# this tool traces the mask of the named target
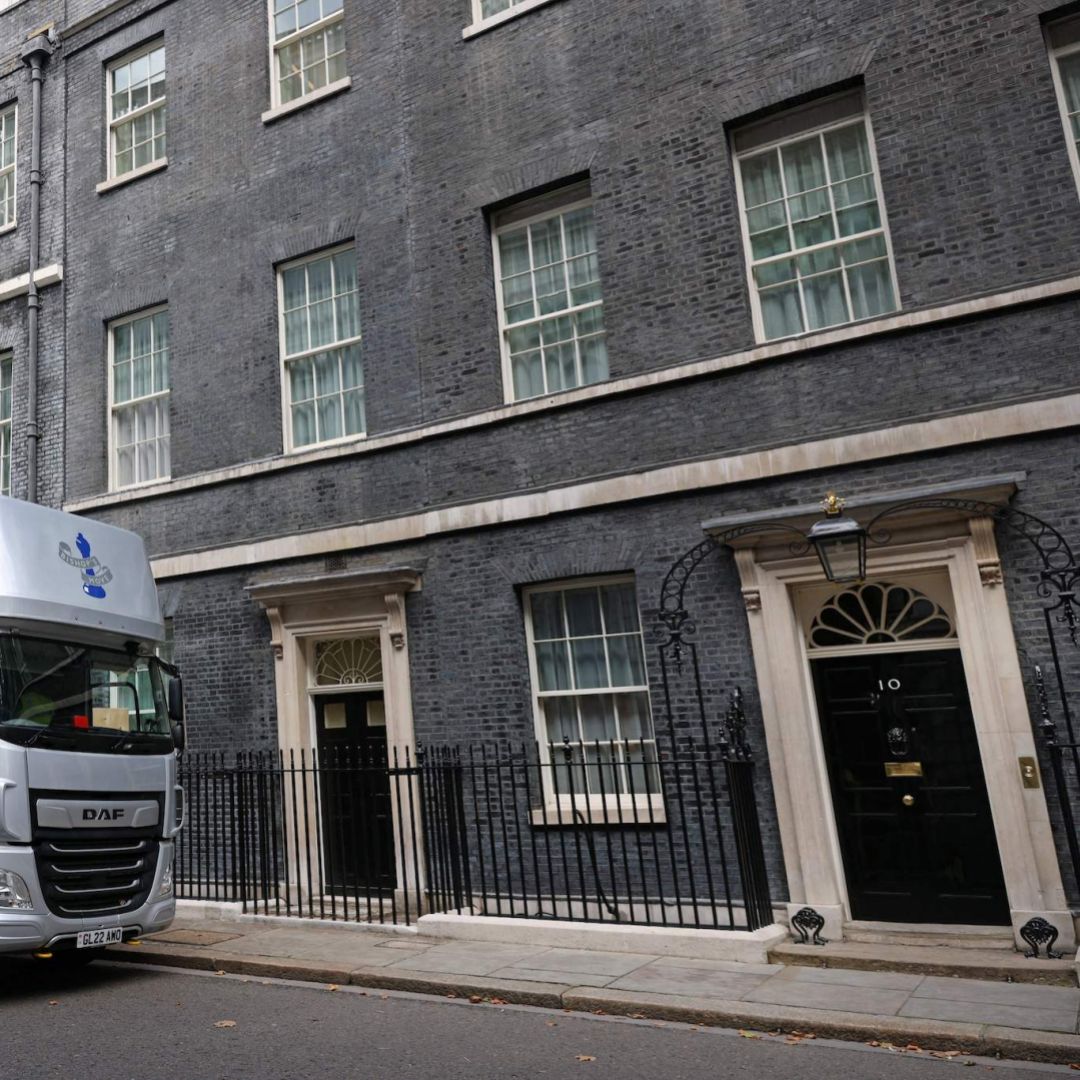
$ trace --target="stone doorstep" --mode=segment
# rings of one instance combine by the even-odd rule
[[[903,1051],[917,1057],[924,1051],[960,1051],[964,1054],[1067,1065],[1080,1061],[1080,1036],[968,1023],[848,1013],[791,1006],[716,999],[705,1002],[698,998],[479,976],[465,976],[400,969],[346,967],[295,959],[241,956],[200,947],[145,942],[142,946],[114,946],[109,949],[109,960],[335,985],[350,985],[369,989],[399,991],[588,1013],[782,1033],[811,1033],[820,1038],[919,1046],[921,1052]]]
[[[769,959],[777,964],[870,971],[891,971],[925,975],[948,976],[996,981],[1076,987],[1078,982],[1076,961],[1071,957],[1059,960],[1029,959],[1018,952],[995,949],[955,949],[938,946],[879,944],[844,941],[823,946],[801,945],[785,942],[770,949]]]

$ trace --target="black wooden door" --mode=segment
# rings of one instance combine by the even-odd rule
[[[862,920],[1008,925],[1009,912],[972,714],[959,649],[871,654],[811,661],[839,835],[853,917]]]
[[[320,803],[324,880],[330,889],[360,895],[374,891],[393,889],[396,883],[393,824],[385,722],[371,723],[382,718],[382,694],[357,692],[333,696],[320,695],[315,698],[318,749],[320,764]]]

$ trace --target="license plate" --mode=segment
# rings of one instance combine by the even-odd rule
[[[102,929],[80,932],[77,936],[76,948],[88,948],[103,947],[108,945],[121,943],[123,936],[123,928]]]

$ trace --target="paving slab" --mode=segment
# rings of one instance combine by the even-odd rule
[[[1033,1008],[1044,1008],[1057,1011],[1080,1011],[1080,990],[1051,986],[1002,983],[943,977],[926,977],[913,992],[913,998],[933,998],[991,1004],[1012,1005]]]
[[[1032,1030],[1075,1033],[1077,1029],[1077,1010],[1053,1010],[1012,1005],[996,1005],[987,1003],[912,997],[899,1010],[900,1016],[949,1021],[957,1021]]]
[[[804,1009],[840,1011],[885,1016],[895,1016],[910,995],[910,990],[902,990],[843,984],[821,983],[812,985],[775,977],[742,995],[744,1000],[766,1004],[800,1006]]]
[[[326,962],[354,967],[365,965],[388,965],[397,961],[401,954],[376,948],[377,943],[359,935],[345,937],[332,932],[319,934],[301,930],[271,930],[246,935],[227,942],[226,949],[230,954],[287,958],[291,957],[302,958],[307,961]]]
[[[661,957],[653,961],[652,966],[659,968],[674,968],[690,970],[700,970],[714,972],[728,972],[736,974],[747,974],[767,976],[777,974],[785,970],[784,965],[707,959],[701,958]]]
[[[239,933],[227,933],[196,929],[176,928],[145,936],[145,940],[150,940],[172,944],[198,946],[210,946],[241,938],[243,935]]]
[[[490,977],[496,979],[524,980],[537,982],[570,981],[580,986],[595,988],[605,987],[612,983],[615,977],[608,975],[585,973],[581,972],[571,973],[531,968],[522,966],[516,966],[497,970],[491,973]]]
[[[530,958],[525,966],[537,969],[571,973],[584,973],[596,975],[606,975],[612,978],[628,974],[636,969],[660,959],[654,955],[630,953],[615,953],[557,948],[550,948]]]
[[[487,975],[498,969],[516,965],[547,950],[542,947],[516,946],[507,944],[455,942],[437,945],[420,954],[401,957],[389,954],[394,968],[406,968],[421,971],[468,975]]]
[[[708,998],[739,999],[765,982],[771,976],[762,974],[738,973],[726,970],[710,970],[699,965],[689,966],[668,962],[654,961],[609,984],[612,989],[660,994],[689,995]]]
[[[782,969],[770,982],[771,986],[776,980],[806,985],[806,996],[811,997],[813,992],[811,987],[821,985],[838,985],[892,990],[915,991],[925,980],[925,976],[907,973],[824,968],[792,967]]]

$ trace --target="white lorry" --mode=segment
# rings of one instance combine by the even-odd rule
[[[183,746],[183,692],[177,671],[154,654],[166,634],[143,541],[133,533],[10,498],[0,497],[0,953],[29,953],[75,963],[94,958],[107,945],[167,927],[175,913],[173,868],[174,844],[182,823],[183,797],[177,783],[177,753]]]

